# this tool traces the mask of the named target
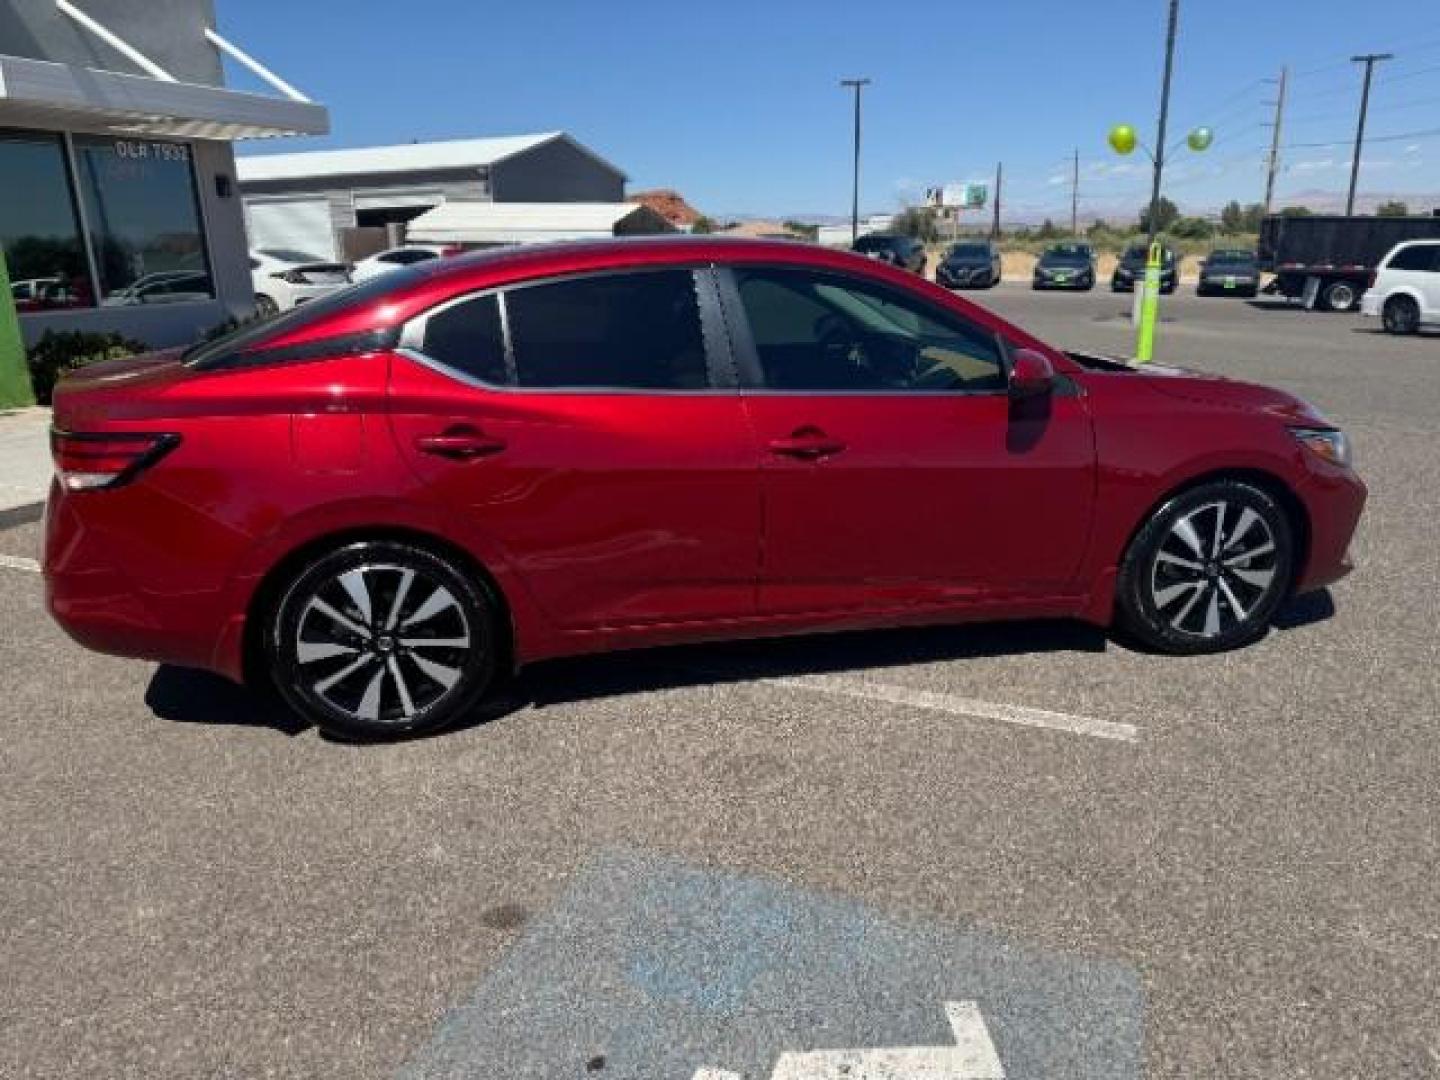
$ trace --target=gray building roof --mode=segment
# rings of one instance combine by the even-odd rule
[[[621,178],[626,179],[624,172],[561,130],[531,134],[404,144],[376,147],[243,156],[237,159],[238,178],[242,184],[284,180],[326,179],[343,176],[397,174],[491,166],[552,143],[561,142],[569,144]]]

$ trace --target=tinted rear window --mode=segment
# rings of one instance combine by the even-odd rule
[[[391,292],[399,285],[418,277],[418,272],[404,268],[396,269],[364,283],[341,289],[268,318],[242,322],[233,329],[210,340],[197,343],[184,354],[183,361],[197,368],[219,366],[237,354],[257,350],[270,341],[320,322],[338,313],[363,306]]]
[[[521,387],[560,388],[694,390],[708,387],[708,372],[693,274],[687,268],[588,276],[508,290],[505,299],[516,377]]]
[[[1436,254],[1440,248],[1432,245],[1415,245],[1399,250],[1387,265],[1388,269],[1428,271],[1436,266]]]
[[[504,340],[498,299],[493,293],[457,303],[430,315],[426,322],[422,349],[425,355],[472,378],[493,385],[502,385],[510,382],[506,368]]]

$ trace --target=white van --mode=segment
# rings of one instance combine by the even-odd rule
[[[1362,298],[1361,311],[1364,316],[1380,317],[1387,332],[1403,334],[1416,332],[1422,325],[1440,325],[1440,241],[1405,241],[1395,246],[1383,259],[1373,274],[1369,288]]]

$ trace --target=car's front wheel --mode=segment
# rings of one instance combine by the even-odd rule
[[[1261,638],[1288,591],[1294,555],[1294,532],[1283,509],[1267,491],[1239,481],[1215,481],[1182,492],[1157,509],[1134,538],[1122,562],[1117,595],[1121,627],[1146,647],[1173,654],[1196,654],[1224,651]]]
[[[276,688],[293,709],[327,733],[351,739],[395,738],[444,727],[475,706],[492,681],[496,670],[497,605],[487,590],[454,560],[423,547],[396,541],[355,542],[318,556],[296,574],[282,593],[265,634],[265,653]]]
[[[273,298],[265,294],[255,294],[255,309],[258,317],[265,318],[275,315],[279,312],[279,306]]]

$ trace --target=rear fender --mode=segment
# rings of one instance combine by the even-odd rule
[[[558,633],[535,602],[502,545],[484,529],[437,508],[414,502],[397,502],[386,499],[357,499],[320,506],[287,519],[282,525],[252,546],[235,569],[225,591],[226,625],[217,646],[214,667],[236,681],[242,681],[245,667],[246,624],[259,589],[269,574],[294,552],[333,539],[336,544],[369,536],[411,535],[421,540],[429,538],[468,553],[493,580],[510,612],[514,656],[516,663],[558,650]]]

